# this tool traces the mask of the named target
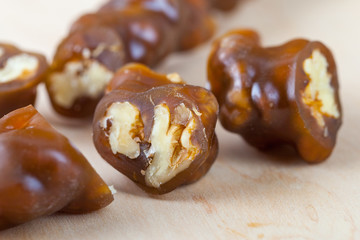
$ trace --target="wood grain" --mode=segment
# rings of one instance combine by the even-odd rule
[[[219,34],[233,28],[248,27],[257,29],[262,35],[265,45],[280,44],[292,38],[301,37],[323,41],[332,49],[338,64],[345,117],[335,152],[325,163],[314,165],[305,164],[290,150],[285,148],[271,153],[261,153],[245,144],[240,137],[226,132],[219,126],[218,131],[221,149],[219,157],[208,175],[195,184],[181,188],[165,196],[156,197],[145,194],[130,181],[110,167],[96,152],[92,144],[90,123],[70,122],[59,117],[52,111],[43,87],[38,102],[38,108],[56,128],[72,140],[84,153],[109,185],[114,185],[118,192],[113,203],[106,209],[87,215],[68,215],[58,214],[40,219],[0,233],[0,240],[21,239],[32,240],[49,239],[254,239],[360,239],[360,136],[360,66],[360,33],[358,29],[360,0],[302,0],[247,0],[232,14],[225,16],[218,14]],[[3,0],[0,4],[0,41],[12,42],[24,48],[45,53],[50,59],[58,42],[65,34],[71,22],[80,14],[101,4],[102,0],[66,0],[58,1],[36,0]],[[157,69],[163,72],[179,72],[190,84],[205,85],[205,73],[206,58],[210,48],[210,42],[191,52],[173,55]]]

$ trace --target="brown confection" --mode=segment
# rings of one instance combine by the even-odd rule
[[[57,112],[65,116],[79,118],[92,116],[94,110],[96,105],[103,95],[103,85],[107,84],[113,76],[113,72],[115,71],[125,63],[124,47],[122,41],[112,28],[105,27],[90,27],[90,28],[72,33],[60,44],[55,56],[46,80],[46,84],[52,105]]]
[[[35,103],[37,92],[37,85],[44,80],[44,76],[48,66],[45,57],[39,54],[25,52],[11,45],[5,44],[0,44],[0,117],[18,108],[26,106]]]
[[[137,62],[152,67],[156,65],[172,52],[191,49],[208,40],[214,34],[214,24],[210,16],[210,7],[219,5],[207,0],[111,0],[95,13],[83,15],[72,25],[69,36],[63,40],[57,50],[47,78],[47,88],[52,104],[57,112],[66,116],[80,118],[92,116],[96,104],[103,95],[105,87],[118,69],[126,63]]]
[[[335,62],[330,50],[321,43],[300,39],[294,40],[280,46],[267,48],[261,46],[258,34],[249,30],[239,30],[228,33],[215,42],[208,63],[208,77],[212,91],[218,99],[220,107],[220,119],[223,126],[228,130],[239,134],[249,143],[257,148],[264,149],[280,144],[289,144],[295,147],[303,159],[309,162],[319,162],[325,160],[331,153],[335,145],[337,133],[342,123],[342,111],[339,96],[339,86]]]
[[[91,166],[86,159],[64,136],[59,133],[30,105],[12,112],[0,119],[0,152],[1,156],[0,165],[0,231],[32,220],[39,217],[49,215],[59,211],[73,214],[86,213],[100,209],[110,204],[113,200],[112,194],[108,187]]]
[[[131,64],[120,69],[110,83],[107,89],[107,93],[97,106],[93,124],[94,133],[93,137],[94,143],[100,155],[114,167],[133,181],[144,190],[153,194],[161,194],[169,192],[181,185],[193,182],[205,175],[217,157],[218,145],[215,129],[218,111],[217,101],[211,92],[203,88],[185,84],[178,74],[160,75],[139,64]]]
[[[237,4],[240,0],[210,0],[211,3],[213,7],[224,11],[228,11],[234,9]]]

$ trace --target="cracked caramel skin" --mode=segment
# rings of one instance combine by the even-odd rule
[[[342,123],[342,113],[339,95],[339,88],[336,65],[330,50],[320,42],[313,42],[302,39],[297,39],[276,47],[263,48],[260,44],[260,39],[256,32],[249,30],[238,30],[227,33],[215,42],[208,61],[208,78],[211,90],[217,98],[220,106],[220,120],[223,126],[229,131],[240,134],[249,144],[260,149],[266,149],[283,144],[291,144],[305,161],[313,163],[323,161],[329,157],[332,152],[336,142],[337,133]],[[312,112],[314,108],[316,112],[326,103],[316,100],[310,105],[305,104],[304,97],[305,90],[313,80],[304,70],[304,63],[307,59],[311,59],[314,51],[320,52],[327,61],[327,73],[331,78],[329,86],[333,91],[333,97],[339,116],[331,116],[327,114],[322,114],[324,126],[320,126],[315,116]]]
[[[78,118],[87,118],[92,117],[96,105],[104,93],[100,91],[95,97],[87,94],[81,94],[68,106],[58,101],[55,96],[57,92],[52,76],[65,71],[67,63],[74,62],[87,62],[91,60],[101,64],[107,70],[112,73],[126,64],[132,62],[141,63],[151,67],[155,66],[171,53],[191,49],[210,39],[214,32],[215,28],[213,21],[210,15],[210,8],[224,9],[213,1],[205,0],[110,0],[96,12],[82,16],[72,25],[69,36],[65,38],[59,46],[54,57],[46,82],[48,93],[54,108],[59,114],[69,117]],[[103,45],[110,49],[114,45],[118,46],[116,51],[109,51],[93,56],[93,51],[97,52],[99,45]],[[84,51],[91,53],[89,58],[84,56]],[[84,74],[79,71],[78,75]],[[75,90],[69,89],[70,92]]]
[[[21,54],[26,54],[33,57],[37,59],[38,63],[38,66],[34,73],[30,75],[23,78],[18,77],[7,82],[0,82],[0,117],[18,108],[27,106],[27,105],[35,103],[37,92],[37,87],[41,82],[45,80],[45,73],[48,68],[48,64],[45,57],[42,55],[23,51],[12,45],[0,43],[0,49],[2,49],[2,53],[0,57],[0,69],[4,68],[4,66],[9,59],[13,57],[17,56]]]
[[[212,93],[202,88],[184,84],[184,82],[176,83],[171,82],[165,75],[161,75],[152,71],[143,65],[137,64],[131,64],[120,69],[110,83],[107,89],[107,93],[98,105],[95,114],[93,125],[93,140],[97,150],[101,156],[115,168],[134,182],[145,191],[152,194],[162,194],[167,193],[182,185],[192,183],[198,180],[207,173],[217,156],[218,152],[218,142],[215,132],[218,110],[218,105],[216,100]],[[192,111],[196,126],[191,135],[190,141],[196,148],[196,154],[190,165],[185,169],[166,182],[162,183],[159,187],[148,185],[145,174],[152,162],[152,157],[148,157],[146,153],[151,147],[151,143],[150,138],[154,130],[155,108],[162,104],[166,104],[170,111],[171,119],[174,120],[176,107],[181,105],[186,107]],[[143,126],[143,133],[136,135],[141,138],[139,156],[132,159],[125,155],[120,153],[114,153],[111,149],[109,137],[109,128],[104,129],[101,124],[109,109],[114,103],[123,103],[127,102],[139,109]],[[107,121],[110,127],[114,123]],[[182,123],[185,128],[186,123]]]
[[[56,212],[62,212],[74,214],[86,213],[103,208],[113,201],[113,197],[107,185],[94,170],[83,155],[65,137],[59,133],[31,106],[27,106],[9,113],[0,119],[0,152],[2,157],[0,161],[0,230],[13,227],[43,216],[47,216]]]

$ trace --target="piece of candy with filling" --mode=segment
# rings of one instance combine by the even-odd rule
[[[220,107],[220,119],[223,126],[230,131],[240,134],[250,144],[258,148],[263,149],[282,144],[289,144],[295,147],[303,159],[309,162],[319,162],[325,160],[332,152],[336,142],[337,133],[342,123],[342,111],[339,96],[339,86],[336,66],[333,56],[328,48],[319,42],[314,42],[302,39],[293,40],[280,46],[265,48],[261,46],[258,34],[250,30],[237,30],[226,34],[215,42],[208,61],[208,76],[211,90],[218,99]]]
[[[94,133],[93,137],[94,143],[100,155],[114,167],[133,181],[145,191],[155,194],[161,194],[169,192],[182,185],[194,182],[206,174],[217,157],[218,145],[215,129],[218,111],[218,104],[213,94],[204,88],[188,85],[176,74],[163,75],[155,73],[146,67],[138,64],[133,64],[124,67],[118,71],[108,87],[108,92],[100,102],[96,110],[93,125]]]

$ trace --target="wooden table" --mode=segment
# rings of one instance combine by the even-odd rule
[[[232,28],[243,27],[255,28],[260,32],[266,45],[279,44],[298,36],[323,41],[332,49],[338,63],[342,100],[345,116],[334,153],[325,163],[314,165],[306,164],[290,151],[267,154],[259,152],[245,144],[241,138],[218,127],[221,150],[217,161],[209,173],[196,184],[178,189],[167,195],[156,197],[147,195],[125,177],[116,171],[100,158],[92,144],[90,123],[73,122],[63,119],[54,113],[42,87],[37,107],[51,123],[77,145],[109,185],[114,185],[118,192],[113,203],[105,209],[91,214],[77,216],[60,214],[42,218],[7,231],[0,232],[0,240],[17,239],[36,240],[45,239],[213,239],[360,239],[360,88],[360,0],[247,0],[229,16],[217,14],[220,34]],[[64,37],[70,24],[82,13],[96,8],[102,0],[63,0],[59,1],[37,0],[2,0],[0,4],[0,40],[14,43],[24,48],[45,53],[50,59],[58,42]],[[205,65],[210,46],[210,42],[188,53],[172,55],[157,69],[162,72],[178,72],[191,84],[205,85],[206,78]]]

